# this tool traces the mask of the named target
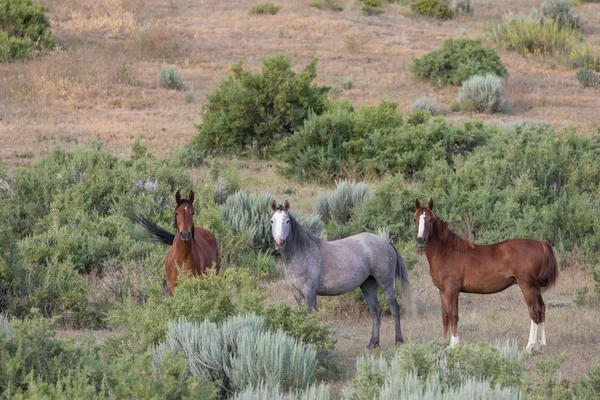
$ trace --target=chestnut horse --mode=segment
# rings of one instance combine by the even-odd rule
[[[179,269],[191,275],[202,275],[207,268],[215,267],[217,274],[220,268],[218,243],[215,237],[210,231],[202,228],[194,227],[193,217],[194,213],[193,203],[195,194],[190,190],[189,199],[182,199],[179,189],[176,193],[176,204],[174,220],[175,235],[140,216],[136,216],[135,220],[146,229],[155,240],[171,246],[166,256],[165,263],[169,296],[172,296],[178,277]]]
[[[450,324],[452,348],[459,344],[457,329],[459,292],[483,294],[497,293],[515,284],[521,289],[528,307],[531,320],[529,341],[525,349],[530,353],[537,351],[543,351],[546,345],[545,324],[545,305],[540,292],[554,285],[559,275],[559,270],[552,247],[549,243],[532,239],[512,239],[497,243],[485,245],[478,245],[457,235],[448,228],[448,223],[439,218],[433,211],[433,199],[429,200],[427,207],[422,207],[417,198],[414,217],[417,233],[417,243],[423,247],[430,267],[430,275],[435,286],[439,289],[442,308],[443,338],[445,339]]]

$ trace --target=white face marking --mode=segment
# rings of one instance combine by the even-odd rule
[[[421,238],[422,238],[424,234],[425,224],[425,211],[423,211],[419,218],[418,237]]]
[[[280,245],[282,240],[285,241],[287,237],[288,233],[289,221],[289,217],[285,211],[279,210],[274,213],[271,220],[273,237],[275,241],[276,247]]]
[[[184,206],[184,211],[187,211],[187,206],[188,205]]]

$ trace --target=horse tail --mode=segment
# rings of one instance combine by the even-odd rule
[[[390,244],[394,250],[396,254],[397,259],[396,264],[396,275],[398,279],[400,279],[402,290],[402,296],[407,310],[409,315],[413,315],[415,309],[414,305],[413,290],[410,280],[409,276],[408,269],[403,258],[399,253],[394,245],[390,241]]]
[[[153,240],[168,245],[172,245],[175,239],[175,235],[143,217],[136,214],[133,221],[144,227],[148,233],[149,233]]]
[[[542,245],[544,253],[544,258],[542,267],[539,273],[533,278],[533,283],[537,288],[542,290],[547,289],[553,286],[556,282],[559,276],[559,270],[557,261],[551,244],[542,241]]]

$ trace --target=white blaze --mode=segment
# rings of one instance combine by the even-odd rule
[[[283,216],[281,212],[276,212],[273,217],[273,233],[276,244],[279,245],[282,232],[283,224]]]
[[[423,212],[419,218],[418,237],[421,238],[422,238],[424,234],[425,224],[425,212]]]

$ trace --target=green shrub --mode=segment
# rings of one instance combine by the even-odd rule
[[[334,11],[342,11],[343,9],[343,5],[338,1],[340,0],[312,0],[310,4],[310,6],[320,9],[328,9]]]
[[[448,20],[454,18],[454,12],[448,5],[443,2],[439,0],[417,0],[416,2],[411,4],[410,7],[413,12],[418,15],[441,20]]]
[[[438,114],[440,110],[440,102],[436,99],[431,99],[425,96],[414,101],[411,106],[411,112],[413,113],[417,110],[424,110],[428,112],[432,116]]]
[[[383,13],[382,4],[382,0],[360,0],[361,4],[361,8],[365,14],[370,15],[378,15],[382,13]]]
[[[596,86],[600,84],[600,75],[596,74],[593,70],[586,68],[580,68],[576,73],[576,78],[583,87],[592,87]]]
[[[316,372],[316,376],[324,378],[330,378],[335,377],[335,373],[337,366],[332,357],[332,354],[336,344],[336,340],[332,337],[333,333],[330,326],[321,322],[323,311],[308,314],[305,306],[301,309],[293,308],[285,303],[276,303],[268,306],[265,311],[265,321],[268,327],[274,330],[279,329],[313,348],[316,352],[317,361]]]
[[[505,109],[507,102],[504,86],[501,78],[494,75],[488,75],[484,76],[476,75],[463,83],[459,91],[457,102],[462,105],[467,101],[471,102],[475,111],[491,113],[501,112]]]
[[[162,289],[158,283],[148,285],[145,291],[147,298],[145,303],[139,304],[130,298],[110,313],[108,319],[111,324],[122,324],[126,333],[122,340],[124,345],[135,350],[145,349],[150,345],[164,340],[167,330],[168,321],[182,317],[192,321],[202,321],[206,319],[215,322],[220,322],[232,315],[251,312],[259,314],[262,310],[262,304],[265,294],[258,281],[246,268],[229,268],[217,275],[210,269],[204,277],[190,277],[180,276],[173,297],[163,298]]]
[[[562,26],[557,22],[546,22],[535,15],[530,17],[506,15],[504,23],[490,26],[491,40],[507,49],[513,50],[525,54],[529,54],[537,56],[561,56],[569,53],[575,43],[579,41],[579,35],[576,30],[568,26]]]
[[[344,90],[348,90],[352,88],[353,86],[353,77],[351,76],[345,76],[342,81],[341,85]]]
[[[316,59],[312,60],[300,73],[295,73],[291,67],[291,61],[287,56],[280,54],[263,60],[263,68],[261,73],[254,73],[244,70],[241,61],[232,66],[232,72],[225,80],[221,81],[217,89],[208,96],[208,103],[203,108],[203,123],[198,128],[199,132],[194,144],[202,150],[228,151],[254,145],[263,148],[270,146],[278,138],[288,135],[303,122],[310,110],[318,114],[322,112],[326,104],[328,88],[315,86],[311,84],[316,75]]]
[[[288,164],[283,170],[287,175],[300,179],[316,179],[326,183],[336,179],[360,179],[365,176],[382,175],[389,172],[403,173],[409,176],[420,170],[427,164],[441,159],[451,164],[453,155],[468,151],[484,139],[483,126],[475,124],[450,125],[440,119],[427,123],[415,123],[403,120],[402,113],[396,110],[396,103],[383,101],[378,107],[365,106],[357,112],[346,102],[334,103],[329,111],[320,116],[312,115],[306,120],[304,126],[293,135],[287,138],[277,147],[280,159]]]
[[[580,27],[580,18],[572,12],[571,7],[570,0],[544,0],[541,7],[542,16],[551,20],[556,23],[561,27],[567,27],[576,29]]]
[[[279,10],[279,6],[271,2],[267,2],[263,3],[259,3],[252,6],[250,12],[252,14],[267,14],[276,15]]]
[[[247,315],[233,317],[225,321],[219,326],[211,322],[191,323],[183,319],[169,323],[167,341],[154,348],[154,365],[161,365],[166,354],[182,352],[188,360],[191,373],[198,378],[208,377],[221,387],[223,393],[231,393],[264,384],[271,388],[294,389],[305,388],[314,378],[314,371],[316,364],[316,354],[314,350],[280,331],[268,330],[262,317]]]
[[[169,89],[173,89],[180,90],[184,88],[184,84],[180,74],[177,69],[177,67],[173,65],[169,65],[160,69],[159,76],[159,82],[160,86]]]
[[[7,330],[0,333],[0,397],[19,399],[44,398],[68,399],[75,398],[158,398],[172,399],[193,397],[211,399],[215,398],[214,386],[209,382],[188,377],[187,363],[183,357],[167,357],[160,369],[153,369],[151,354],[147,351],[141,354],[125,353],[112,353],[96,343],[92,337],[87,337],[77,344],[59,340],[56,336],[53,321],[35,316],[26,320],[11,319]]]
[[[35,51],[53,48],[53,41],[48,18],[45,16],[46,8],[42,3],[29,0],[0,0],[0,61],[9,61],[17,59],[30,59]]]
[[[315,201],[315,205],[317,212],[325,222],[333,219],[343,224],[347,223],[352,217],[355,207],[364,201],[372,197],[372,195],[367,184],[360,182],[351,184],[345,181],[341,181],[334,192],[323,192],[318,195]]]
[[[488,46],[483,46],[480,40],[475,40],[465,38],[461,39],[445,39],[441,48],[427,54],[420,58],[413,57],[413,63],[411,67],[411,71],[420,77],[440,85],[450,84],[459,85],[464,81],[475,75],[479,75],[494,74],[503,78],[508,75],[506,70],[502,64],[500,58],[496,53],[494,49]]]

